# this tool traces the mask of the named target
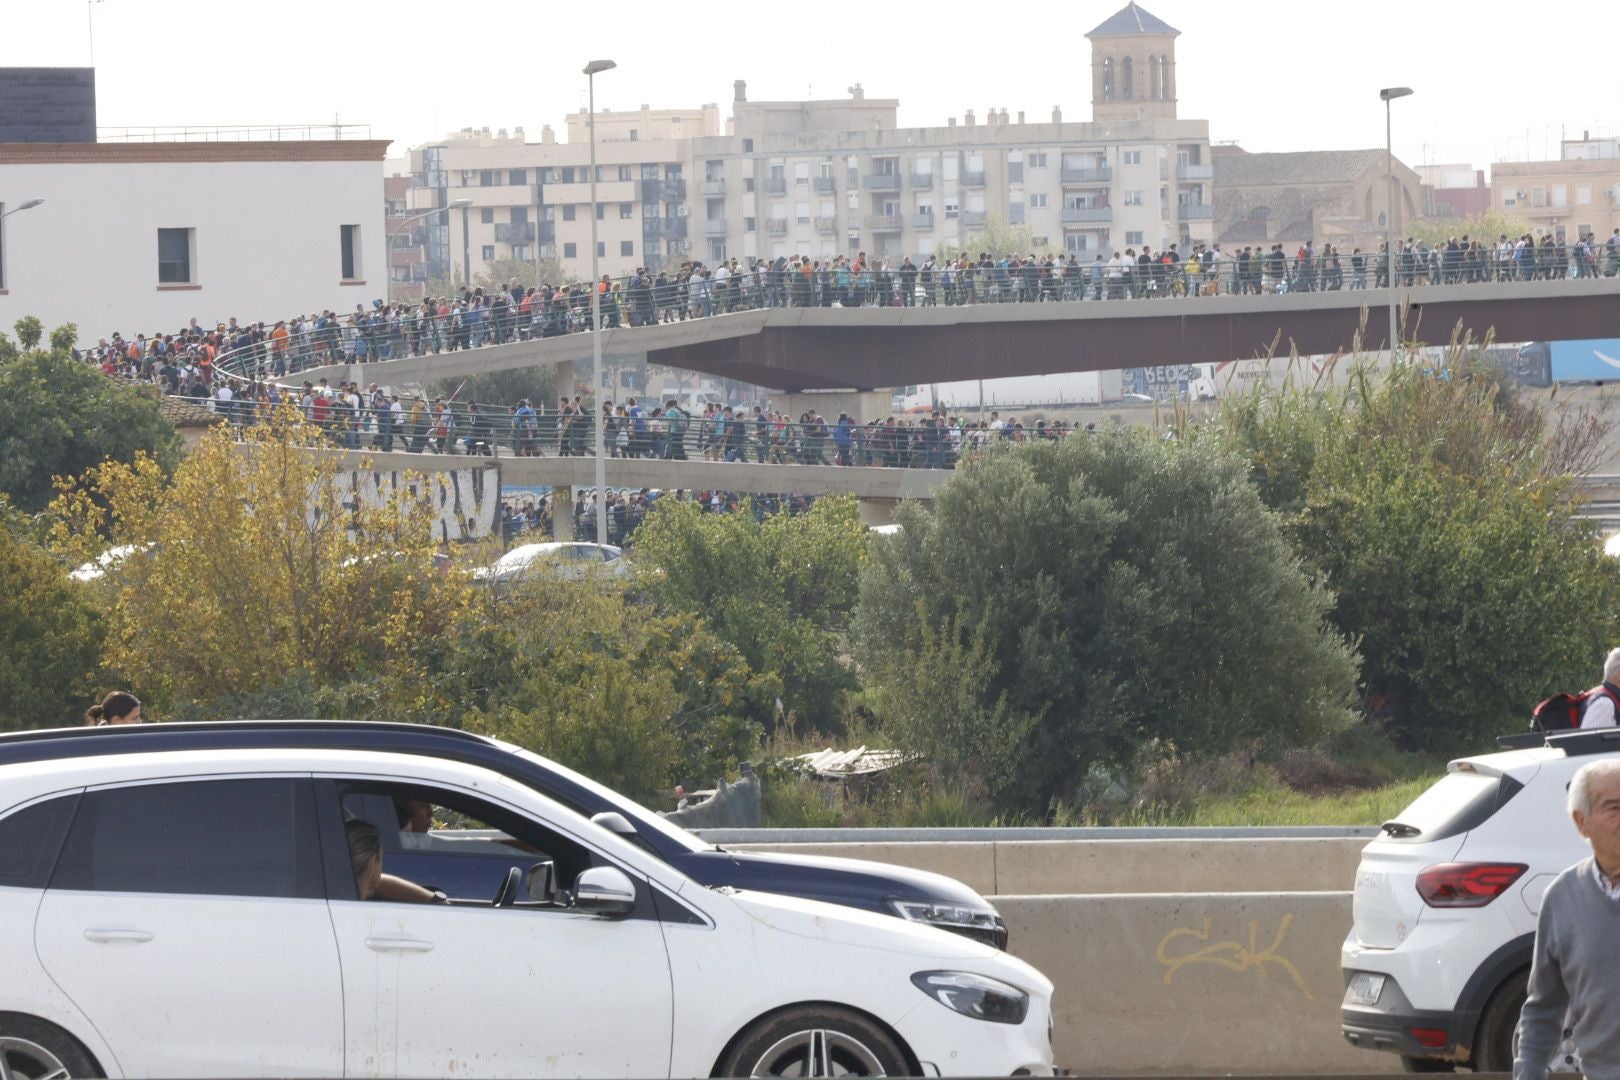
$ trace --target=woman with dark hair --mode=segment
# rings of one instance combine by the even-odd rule
[[[444,903],[446,898],[444,893],[428,890],[419,885],[396,876],[383,873],[382,848],[379,830],[373,825],[365,821],[353,820],[346,823],[345,827],[359,900],[374,899],[422,903]]]
[[[100,704],[92,706],[85,714],[85,726],[95,726],[133,724],[142,723],[141,702],[131,693],[120,691],[115,691],[107,694]]]

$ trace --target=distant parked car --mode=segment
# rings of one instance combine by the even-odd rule
[[[581,542],[548,542],[521,545],[510,550],[488,567],[475,570],[474,577],[498,588],[506,588],[537,573],[546,573],[568,579],[582,579],[598,571],[619,579],[630,575],[630,565],[623,557],[623,550],[618,546]]]

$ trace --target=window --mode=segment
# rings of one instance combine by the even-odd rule
[[[797,223],[802,224],[808,223],[810,219],[810,213],[809,202],[795,202],[795,219]]]
[[[563,257],[567,259],[573,259],[577,257],[577,247],[576,243],[566,241],[563,245]]]
[[[606,204],[602,203],[597,203],[595,206],[595,213],[598,221],[604,221],[605,219]]]
[[[576,220],[576,204],[564,204],[562,208],[562,217],[564,221],[572,221]]]
[[[1143,191],[1137,190],[1124,192],[1123,200],[1123,204],[1127,206],[1140,206],[1144,205]]]
[[[623,257],[634,257],[634,242],[629,240],[620,241],[620,255]]]
[[[233,779],[145,785],[89,792],[83,795],[53,875],[50,888],[83,891],[191,894],[315,899],[324,895],[314,820],[314,802],[308,781],[296,779]]]
[[[342,225],[340,230],[341,278],[345,281],[358,281],[362,279],[361,254],[361,225]]]
[[[1555,207],[1562,207],[1566,206],[1568,201],[1567,190],[1567,186],[1562,184],[1553,186],[1552,193],[1552,205]]]
[[[598,257],[605,257],[606,252],[605,249],[606,246],[605,241],[598,241],[596,245],[596,253]]]
[[[757,218],[749,216],[744,218],[744,232],[752,232],[756,231],[757,225]]]
[[[943,201],[944,215],[946,219],[956,219],[959,215],[959,201],[954,197],[946,197]]]
[[[195,230],[191,228],[158,228],[158,280],[160,284],[189,284],[194,282],[193,265]]]
[[[522,186],[526,185],[528,181],[526,169],[512,169],[508,171],[508,184],[515,186]]]
[[[1543,187],[1532,187],[1532,208],[1543,208],[1547,206],[1546,189]]]
[[[743,153],[752,153],[754,149],[754,141],[750,138],[745,138],[743,141]]]
[[[575,171],[575,167],[561,167],[560,183],[572,183],[576,181]],[[579,178],[582,182],[585,178],[583,169],[581,169],[581,174]]]
[[[641,178],[644,180],[656,180],[660,179],[662,175],[660,165],[656,163],[644,163],[641,167]]]
[[[1048,195],[1044,193],[1032,193],[1027,196],[1028,205],[1032,209],[1044,209],[1048,207]]]
[[[482,245],[480,257],[485,262],[492,262],[495,258],[495,249],[494,245]]]
[[[619,218],[622,220],[628,220],[634,218],[634,208],[633,203],[626,202],[619,204]]]
[[[620,181],[628,181],[633,180],[633,166],[629,165],[619,165],[617,174]]]
[[[942,179],[947,182],[952,182],[958,180],[960,168],[960,162],[957,157],[948,155],[942,160]]]
[[[1127,230],[1125,233],[1125,243],[1128,245],[1138,245],[1142,244],[1144,235],[1143,231],[1137,230]]]
[[[810,177],[809,171],[810,167],[808,162],[800,162],[795,164],[795,185],[808,185]]]
[[[1141,165],[1141,150],[1126,150],[1121,152],[1121,165]]]
[[[1584,185],[1576,187],[1576,205],[1587,205],[1591,204],[1592,198],[1591,194],[1592,190],[1590,186]]]
[[[494,224],[494,209],[489,207],[480,209],[480,222],[484,224]]]
[[[1038,250],[1047,248],[1049,245],[1049,238],[1045,236],[1033,236],[1031,242],[1034,248]]]
[[[55,864],[63,836],[73,815],[78,798],[76,794],[51,799],[37,803],[0,820],[0,887],[43,889]]]
[[[479,170],[479,186],[483,186],[487,187],[496,185],[495,170]]]
[[[528,209],[525,207],[515,207],[510,209],[510,223],[517,225],[528,224]]]
[[[1047,154],[1044,152],[1031,152],[1027,157],[1026,165],[1031,168],[1043,168],[1047,167]]]

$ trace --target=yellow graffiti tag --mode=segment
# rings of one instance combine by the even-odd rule
[[[1267,974],[1266,965],[1274,964],[1286,972],[1296,987],[1309,1000],[1312,996],[1298,970],[1290,960],[1279,953],[1293,918],[1292,912],[1282,916],[1274,939],[1264,951],[1258,949],[1259,923],[1257,919],[1249,922],[1249,941],[1247,947],[1236,941],[1225,941],[1175,956],[1168,955],[1172,943],[1184,937],[1199,942],[1207,942],[1211,935],[1211,919],[1205,918],[1202,931],[1187,927],[1177,928],[1164,936],[1157,947],[1157,959],[1166,969],[1162,981],[1170,986],[1176,973],[1188,965],[1204,963],[1216,965],[1239,973],[1253,969],[1264,978]]]

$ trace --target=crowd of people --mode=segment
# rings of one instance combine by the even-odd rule
[[[608,542],[626,548],[632,546],[634,534],[656,503],[674,501],[695,503],[703,513],[752,513],[758,521],[779,512],[799,515],[815,504],[814,494],[748,494],[718,490],[675,489],[667,490],[644,488],[637,490],[607,490]],[[549,540],[554,534],[554,494],[517,492],[503,498],[499,528],[505,549],[519,542]],[[570,512],[574,536],[593,540],[596,535],[594,489],[578,489]]]
[[[1388,286],[1389,268],[1383,245],[1368,251],[1306,242],[1289,251],[1280,242],[1225,250],[1218,244],[1131,247],[1082,262],[1078,254],[961,255],[953,258],[872,255],[728,259],[709,265],[694,260],[669,270],[641,268],[625,278],[602,277],[597,286],[604,327],[643,326],[774,307],[936,306],[1346,290]],[[344,315],[328,310],[266,322],[227,321],[207,328],[194,320],[180,331],[104,338],[88,351],[91,358],[125,376],[155,382],[174,394],[211,386],[216,368],[235,380],[284,380],[312,367],[422,356],[587,330],[592,323],[590,283],[462,289],[457,295],[390,303],[377,299]],[[1572,245],[1554,237],[1451,238],[1441,245],[1410,239],[1397,244],[1393,269],[1400,286],[1620,275],[1620,228],[1606,240],[1583,234]]]

